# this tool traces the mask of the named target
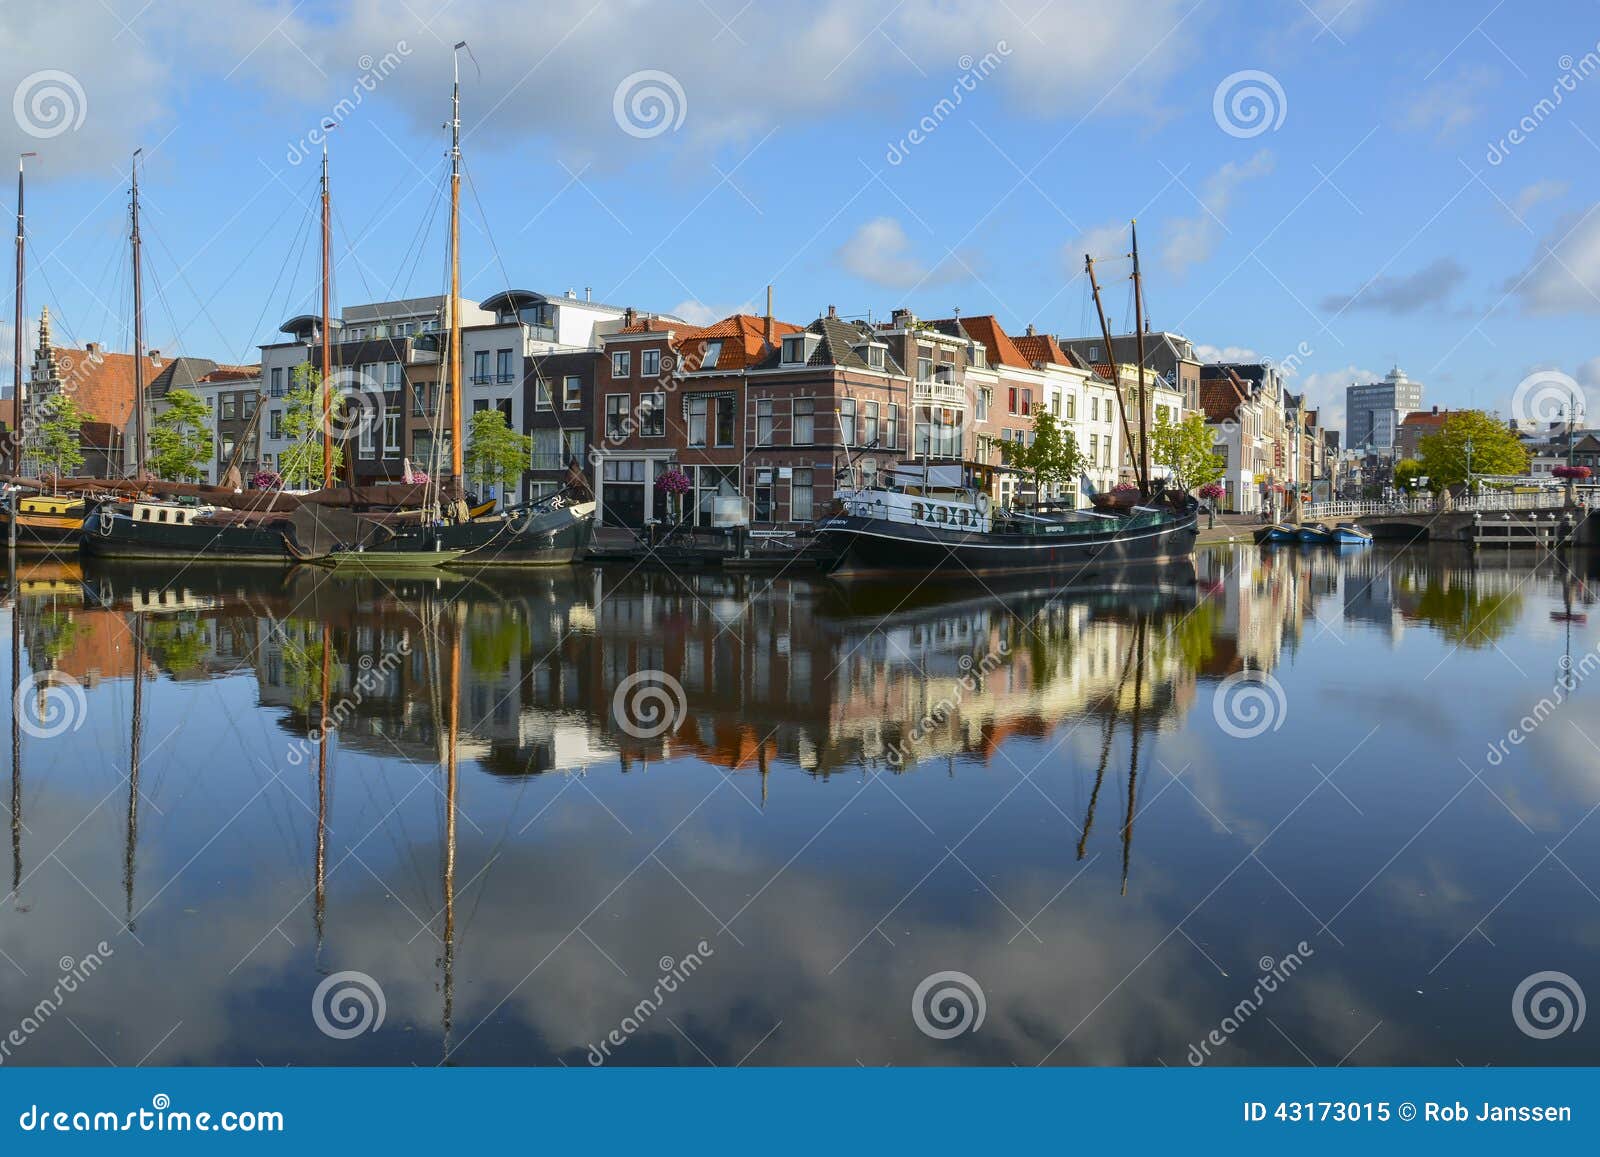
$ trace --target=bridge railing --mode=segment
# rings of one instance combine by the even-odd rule
[[[1303,510],[1303,519],[1314,521],[1350,519],[1369,516],[1442,513],[1447,512],[1463,513],[1544,509],[1558,509],[1564,505],[1564,492],[1554,490],[1540,493],[1485,493],[1472,498],[1457,499],[1447,508],[1442,508],[1430,495],[1389,501],[1339,501],[1307,504]]]

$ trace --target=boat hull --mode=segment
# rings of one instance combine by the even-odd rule
[[[197,562],[258,563],[280,565],[298,561],[290,551],[284,534],[268,526],[255,526],[154,523],[137,521],[122,512],[104,508],[86,520],[80,543],[82,552],[95,557],[154,561],[175,560]]]
[[[571,565],[585,554],[593,536],[592,504],[581,504],[518,517],[486,519],[429,527],[408,528],[389,541],[361,553],[367,556],[380,556],[447,553],[453,555],[441,564],[465,567],[539,567]]]
[[[832,548],[833,560],[827,571],[836,580],[857,581],[911,574],[938,574],[948,577],[1006,577],[1027,574],[1054,574],[1078,579],[1139,564],[1173,562],[1192,558],[1197,534],[1197,519],[1191,512],[1141,527],[1116,526],[1105,531],[1056,536],[1043,534],[966,533],[879,519],[851,516],[828,519],[817,527],[819,546]]]

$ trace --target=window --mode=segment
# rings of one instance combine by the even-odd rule
[[[987,421],[992,398],[992,391],[987,388],[982,388],[977,392],[974,417],[978,421]]]
[[[1098,396],[1091,397],[1091,409],[1090,414],[1091,420],[1099,421],[1099,404],[1100,400]]]
[[[585,432],[581,430],[565,430],[563,434],[563,465],[576,461],[581,464],[584,460],[586,455],[586,439]]]
[[[611,371],[614,379],[628,378],[631,374],[631,351],[616,351],[611,354]]]
[[[269,410],[268,419],[268,435],[272,440],[280,439],[284,436],[282,426],[283,412],[277,409]]]
[[[866,401],[862,437],[862,445],[872,445],[878,438],[879,413],[880,405],[876,401]]]
[[[471,381],[475,384],[484,384],[490,382],[489,357],[489,350],[475,351],[473,358],[473,368]]]
[[[876,369],[881,369],[885,368],[886,361],[885,350],[880,346],[873,345],[868,347],[868,355],[867,359],[870,367]]]
[[[1098,465],[1099,459],[1099,434],[1090,434],[1088,442],[1089,446],[1089,453],[1088,455],[1091,465]]]
[[[235,418],[237,410],[237,401],[235,395],[229,394],[222,397],[222,404],[221,417],[226,420]]]
[[[397,405],[392,404],[385,407],[384,414],[384,451],[387,456],[398,456],[400,452],[400,441],[401,415]]]
[[[811,398],[798,398],[793,401],[792,445],[810,445],[814,443],[814,422],[815,400]]]
[[[284,396],[284,372],[282,368],[273,368],[270,374],[270,396],[276,398]]]
[[[496,351],[496,382],[503,384],[514,381],[513,358],[513,349],[501,349]]]
[[[722,340],[712,340],[705,343],[700,364],[700,369],[711,369],[716,368],[720,360],[723,344]]]
[[[813,518],[814,496],[813,483],[813,469],[797,467],[792,472],[791,493],[791,517],[793,521],[810,522]]]
[[[773,446],[773,404],[771,400],[758,400],[756,404],[756,445],[761,446]]]
[[[840,399],[838,419],[841,445],[848,446],[855,443],[856,425],[856,400],[851,398]]]
[[[641,352],[641,371],[643,375],[653,377],[659,375],[661,358],[660,351],[656,349],[648,349]]]
[[[247,419],[253,417],[256,411],[258,403],[258,398],[251,396],[244,399],[242,406],[241,417]],[[1158,408],[1164,413],[1165,407]]]
[[[918,358],[917,369],[917,380],[922,382],[931,381],[933,377],[933,363],[931,357],[927,356],[922,356]]]
[[[716,445],[720,447],[730,447],[734,444],[735,416],[735,398],[723,396],[716,399],[715,428]]]
[[[887,413],[884,426],[883,441],[884,449],[898,449],[899,404],[890,403],[887,407]]]
[[[646,463],[641,459],[607,459],[602,466],[602,479],[607,482],[627,482],[642,483],[645,479],[644,469]]]
[[[1050,411],[1054,417],[1061,417],[1061,397],[1059,393],[1052,393],[1050,396]]]
[[[687,446],[703,448],[707,445],[707,418],[710,399],[703,395],[691,397],[687,401]]]
[[[552,409],[551,386],[547,380],[541,378],[536,381],[535,390],[535,409],[539,411],[547,411]]]
[[[536,428],[534,432],[534,444],[531,468],[535,470],[555,471],[561,468],[561,430],[554,428]]]
[[[629,396],[625,394],[607,394],[606,399],[606,437],[615,440],[623,439],[629,436],[629,427],[628,408]]]
[[[666,395],[662,392],[645,392],[640,399],[640,410],[639,433],[646,437],[664,437],[665,430]]]
[[[388,391],[398,391],[401,387],[403,381],[402,366],[399,361],[385,363],[384,388]]]
[[[1066,407],[1066,417],[1068,421],[1076,421],[1076,396],[1073,394],[1068,394],[1065,399]]]
[[[474,415],[485,412],[489,409],[489,399],[473,399],[473,411]]]
[[[803,335],[795,335],[784,338],[782,344],[782,355],[781,359],[783,364],[805,364],[805,341]]]
[[[564,380],[564,409],[576,409],[581,407],[582,401],[582,382],[579,375],[565,375]]]
[[[411,386],[412,398],[412,417],[421,417],[425,415],[426,409],[426,397],[431,383],[415,382]]]
[[[373,459],[376,455],[376,451],[373,424],[369,421],[362,420],[358,425],[358,454],[361,459]]]
[[[1012,415],[1017,415],[1019,412],[1018,408],[1019,400],[1019,389],[1015,387],[1011,387],[1008,392],[1008,412]]]

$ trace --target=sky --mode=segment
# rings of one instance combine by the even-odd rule
[[[130,154],[141,147],[148,345],[163,352],[249,363],[287,317],[316,308],[317,127],[331,120],[336,304],[442,292],[447,278],[444,189],[453,44],[463,38],[464,294],[479,300],[508,287],[580,294],[699,321],[763,308],[768,283],[780,318],[804,324],[833,304],[845,315],[995,313],[1005,327],[1083,336],[1098,328],[1082,261],[1093,254],[1113,328],[1132,328],[1128,223],[1136,217],[1150,323],[1185,334],[1211,358],[1276,361],[1337,426],[1346,384],[1378,379],[1396,363],[1425,386],[1425,403],[1550,418],[1571,390],[1600,391],[1600,0],[1556,0],[1537,9],[1485,0],[1445,4],[1336,0],[1049,0],[711,0],[508,5],[480,0],[210,0],[62,0],[50,5],[0,4],[1,149],[28,152],[28,324],[48,304],[58,340],[130,348],[127,210]],[[10,383],[10,285],[0,343]]]

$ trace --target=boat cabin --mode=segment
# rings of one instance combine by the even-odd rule
[[[191,525],[196,517],[212,513],[212,508],[168,505],[162,504],[134,503],[132,510],[132,517],[135,522],[146,522],[171,525]]]

